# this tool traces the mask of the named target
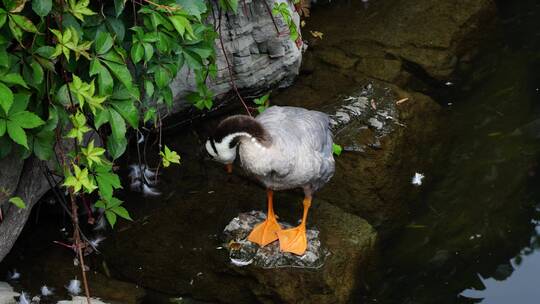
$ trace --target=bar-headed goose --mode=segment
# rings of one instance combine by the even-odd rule
[[[255,227],[248,237],[249,240],[263,246],[279,239],[281,251],[302,255],[307,248],[306,227],[306,220],[313,193],[327,183],[333,175],[335,168],[332,148],[333,144],[331,132],[329,128],[329,118],[326,114],[301,108],[272,106],[255,118],[244,115],[237,115],[226,118],[219,124],[212,137],[207,141],[205,146],[207,151],[213,159],[227,165],[230,170],[237,153],[237,146],[242,167],[257,178],[267,188],[268,208],[268,215],[266,220]],[[304,209],[302,221],[300,225],[294,228],[283,230],[278,223],[273,210],[273,191],[298,188],[304,189],[305,197],[303,203]]]

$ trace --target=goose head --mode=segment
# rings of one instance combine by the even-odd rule
[[[232,164],[236,158],[238,145],[242,142],[242,139],[247,139],[264,142],[268,141],[269,137],[261,124],[252,117],[245,115],[236,115],[227,118],[220,122],[213,134],[205,143],[205,147],[207,152],[213,160],[225,164],[229,173],[232,171]]]

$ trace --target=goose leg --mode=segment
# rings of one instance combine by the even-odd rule
[[[263,247],[272,242],[278,239],[277,232],[281,231],[281,228],[276,219],[273,208],[273,191],[269,189],[267,191],[268,208],[267,219],[263,222],[259,224],[253,229],[248,237],[249,241],[256,243]]]
[[[297,255],[303,255],[307,248],[306,226],[306,222],[309,209],[311,205],[311,196],[306,196],[303,202],[304,209],[302,221],[300,225],[294,228],[278,231],[278,235],[280,246],[281,251],[286,252],[290,252]]]

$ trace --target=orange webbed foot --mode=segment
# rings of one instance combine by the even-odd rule
[[[274,216],[269,216],[265,221],[259,224],[253,229],[248,237],[249,241],[256,243],[263,247],[279,239],[277,233],[283,229],[281,227]]]
[[[297,255],[303,255],[307,248],[307,242],[306,229],[304,223],[294,228],[279,231],[277,234],[279,239],[280,247],[281,251],[286,252],[290,252]]]

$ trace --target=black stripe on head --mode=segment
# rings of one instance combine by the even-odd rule
[[[223,138],[231,134],[241,132],[245,132],[249,134],[258,140],[262,142],[269,140],[269,135],[260,123],[253,118],[246,115],[235,115],[225,119],[220,123],[215,131],[213,138],[217,142],[221,142]],[[235,138],[231,143],[231,148],[235,146],[239,142]]]
[[[213,138],[208,139],[210,140],[210,143],[212,148],[216,155],[220,155],[219,154],[216,148],[215,143]]]

